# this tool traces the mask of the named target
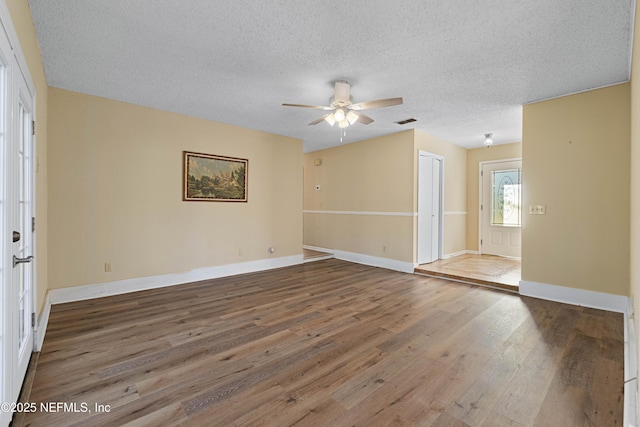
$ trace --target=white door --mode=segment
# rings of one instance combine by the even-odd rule
[[[442,188],[443,158],[427,153],[419,152],[418,177],[418,264],[423,264],[433,262],[441,257],[442,237]]]
[[[521,202],[522,198],[521,189],[522,163],[520,159],[510,161],[481,163],[481,226],[480,253],[512,257],[521,257]]]
[[[13,352],[12,335],[13,313],[10,288],[11,272],[11,236],[9,218],[9,210],[7,201],[9,186],[8,182],[12,175],[8,169],[7,156],[9,152],[9,142],[7,132],[9,116],[9,102],[10,76],[9,72],[12,56],[9,43],[3,31],[0,34],[0,163],[2,170],[0,177],[0,202],[1,206],[0,213],[2,235],[0,267],[0,307],[1,311],[0,320],[0,403],[13,403],[13,381],[12,376]],[[0,410],[0,426],[5,426],[10,423],[12,413]]]
[[[32,318],[33,309],[34,255],[33,221],[34,205],[34,147],[32,133],[33,95],[10,48],[3,31],[0,40],[0,163],[2,167],[0,194],[0,211],[2,230],[1,292],[0,341],[1,351],[0,402],[11,403],[17,400],[34,346]],[[12,414],[0,411],[0,426],[7,425]]]
[[[12,287],[15,293],[14,298],[17,307],[14,328],[17,333],[16,349],[18,353],[16,379],[18,385],[22,384],[33,348],[33,327],[32,322],[33,302],[34,250],[33,234],[35,225],[33,205],[34,193],[34,175],[33,170],[34,160],[32,130],[32,98],[22,74],[18,72],[14,102],[14,130],[12,140],[13,152],[10,161],[9,169],[13,169],[13,176],[10,194],[11,198],[9,205],[13,213],[12,217],[13,223],[12,238],[13,243],[12,260]],[[19,237],[14,232],[19,232]]]

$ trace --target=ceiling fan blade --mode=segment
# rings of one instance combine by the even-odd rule
[[[400,96],[399,98],[392,98],[361,102],[362,103],[353,104],[348,108],[355,110],[360,110],[385,107],[403,104],[403,100]]]
[[[309,123],[308,125],[316,125],[316,124],[320,123],[325,120],[325,118],[332,114],[333,113],[329,113]]]
[[[358,122],[359,122],[366,125],[372,123],[374,120],[368,116],[364,114],[354,111],[352,112],[358,116]]]
[[[327,106],[317,106],[311,105],[297,104],[283,103],[282,106],[294,107],[309,108],[325,110],[326,111],[333,110],[333,107]]]

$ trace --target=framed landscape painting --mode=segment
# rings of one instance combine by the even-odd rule
[[[189,201],[247,202],[247,191],[248,159],[244,159],[183,151],[184,172],[183,183],[183,201]]]

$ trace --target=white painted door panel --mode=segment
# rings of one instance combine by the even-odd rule
[[[521,160],[511,160],[513,161],[481,163],[481,220],[480,253],[513,257],[521,257],[521,218],[522,214],[521,203],[522,198],[521,189],[521,175],[522,164]]]
[[[419,156],[418,173],[418,264],[423,264],[432,262],[440,258],[441,237],[442,193],[441,189],[442,185],[441,179],[443,170],[442,159],[435,156],[421,153]]]
[[[35,160],[32,126],[34,94],[22,70],[4,30],[0,27],[0,226],[2,240],[0,248],[0,402],[7,404],[16,403],[33,349],[33,300],[34,266],[33,257],[35,253],[33,233]],[[0,410],[0,427],[8,426],[13,413]],[[2,10],[2,26],[5,22],[6,11]]]

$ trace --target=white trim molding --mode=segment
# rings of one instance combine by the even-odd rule
[[[419,213],[415,212],[387,212],[365,211],[344,211],[322,210],[303,210],[303,214],[319,214],[342,215],[353,215],[376,216],[388,216],[411,217],[417,217]]]
[[[449,259],[457,256],[466,255],[479,255],[479,251],[469,250],[464,250],[456,252],[443,255],[442,259]]]
[[[628,297],[624,296],[579,289],[528,281],[521,280],[519,284],[519,291],[521,295],[580,306],[593,308],[622,313],[626,313],[628,309]]]
[[[303,262],[305,263],[323,260],[335,258],[334,257],[333,251],[323,248],[316,247],[307,245],[303,245],[303,249],[305,249],[318,252],[322,252],[326,255],[320,255],[309,258],[305,258]]]
[[[624,412],[623,419],[623,426],[637,426],[637,411],[638,409],[637,402],[638,392],[637,394],[638,381],[637,374],[636,343],[637,343],[634,324],[634,313],[632,299],[628,298],[629,303],[625,314],[624,325],[624,395],[623,408]]]
[[[46,295],[44,305],[41,312],[38,317],[36,324],[36,328],[34,332],[34,351],[37,352],[41,351],[42,348],[49,319],[51,307],[50,292],[49,294],[49,290]]]
[[[50,290],[49,297],[51,304],[56,304],[90,299],[164,287],[248,273],[290,266],[303,263],[303,254],[290,256],[268,259],[196,269],[186,272],[153,276],[129,279],[56,289]]]
[[[333,255],[333,251],[334,250],[321,247],[319,247],[308,245],[303,245],[303,249],[306,249],[315,251],[328,253]]]
[[[335,258],[356,263],[383,268],[406,273],[413,273],[415,267],[413,263],[368,255],[337,250],[333,251]]]
[[[365,265],[373,266],[392,270],[407,273],[413,273],[415,268],[414,263],[400,261],[396,260],[357,253],[307,245],[304,245],[303,248],[332,254],[333,258]]]
[[[467,250],[464,250],[456,252],[443,255],[442,259],[448,259],[459,256],[464,255],[469,253],[469,251]]]
[[[467,212],[465,211],[445,211],[444,210],[443,215],[467,215]]]

